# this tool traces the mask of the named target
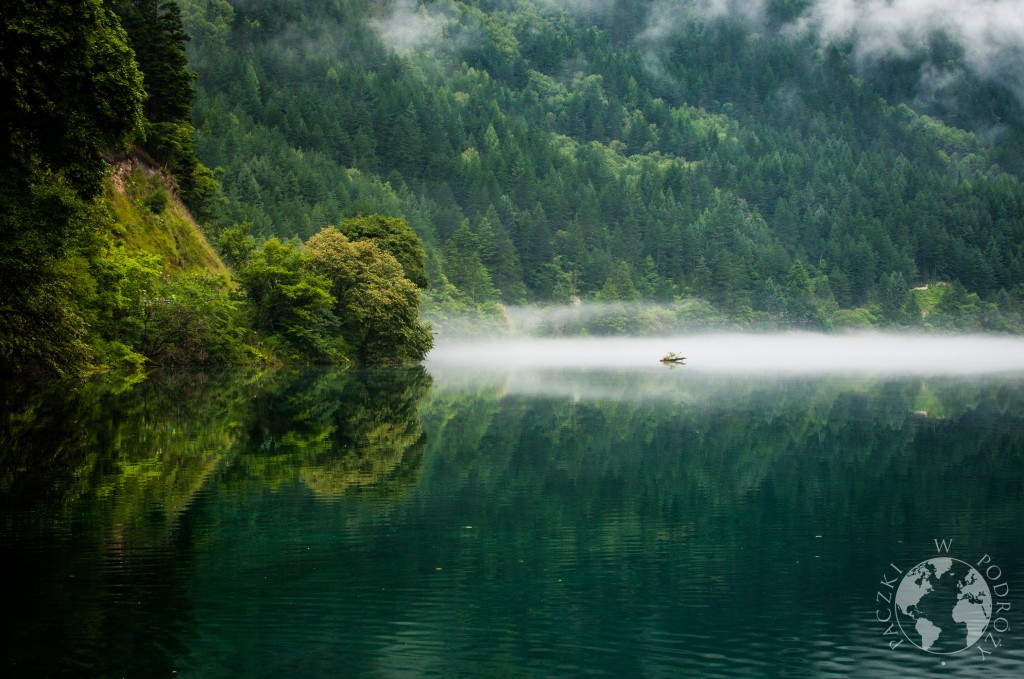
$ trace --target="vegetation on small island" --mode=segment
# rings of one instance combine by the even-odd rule
[[[883,327],[1022,332],[1024,327],[1024,114],[1014,83],[977,70],[954,36],[937,33],[918,46],[870,61],[860,58],[854,38],[823,41],[794,28],[812,7],[810,0],[769,0],[755,13],[710,12],[704,3],[683,3],[670,21],[656,0],[562,3],[538,0],[375,2],[368,0],[91,0],[39,3],[16,0],[6,5],[0,47],[3,164],[0,168],[0,373],[76,376],[109,369],[138,374],[150,368],[279,363],[377,364],[417,361],[430,349],[433,332],[452,332],[468,321],[491,331],[508,326],[511,305],[602,306],[602,314],[562,325],[562,332],[649,332],[714,326],[825,329]]]

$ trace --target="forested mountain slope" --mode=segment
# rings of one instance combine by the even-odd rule
[[[921,315],[909,288],[930,281],[953,282],[950,315],[966,314],[962,327],[1012,327],[1024,292],[1024,201],[1021,104],[1008,68],[983,70],[955,31],[931,29],[908,48],[868,55],[854,33],[825,38],[819,3],[797,0],[744,3],[511,0],[412,3],[359,0],[181,0],[199,92],[194,111],[199,157],[218,172],[228,200],[222,222],[252,222],[257,233],[305,237],[360,212],[405,216],[426,243],[432,300],[438,304],[541,301],[566,302],[572,295],[609,300],[702,298],[737,320],[828,326],[842,309],[869,308],[874,322],[916,323]]]
[[[242,226],[219,230],[219,246],[233,269],[229,270],[202,231],[224,207],[219,184],[196,156],[191,111],[195,74],[189,69],[180,7],[172,0],[90,0],[38,3],[19,0],[4,5],[0,31],[0,295],[0,378],[34,376],[79,377],[112,370],[134,381],[156,367],[183,369],[278,363],[394,363],[420,360],[433,343],[429,327],[419,320],[420,289],[427,284],[423,251],[414,232],[403,220],[372,215],[339,223],[339,229],[324,229],[306,243],[270,238],[258,243]]]

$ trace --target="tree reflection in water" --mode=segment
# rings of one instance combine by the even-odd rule
[[[276,487],[293,478],[308,487],[317,498],[334,499],[351,492],[399,495],[417,481],[425,442],[416,406],[429,391],[431,379],[420,367],[406,370],[281,372],[258,375],[158,375],[135,386],[98,381],[74,386],[18,383],[0,385],[0,553],[4,554],[6,576],[0,589],[4,635],[0,642],[0,672],[36,676],[168,676],[187,659],[194,628],[192,592],[196,540],[187,510],[206,498],[256,483]]]
[[[998,555],[1007,574],[1022,575],[1018,542],[1024,450],[1024,394],[1019,379],[727,377],[664,371],[583,371],[428,373],[417,369],[368,371],[279,371],[262,375],[159,378],[126,390],[97,383],[66,390],[5,384],[0,391],[0,550],[10,573],[1,587],[0,674],[44,676],[157,676],[194,671],[203,677],[409,673],[507,675],[590,672],[696,675],[765,674],[765,647],[806,633],[814,662],[833,663],[836,644],[857,661],[892,663],[863,614],[881,566],[914,558],[938,535]],[[719,666],[685,650],[697,647],[729,662]]]
[[[244,428],[245,441],[238,447],[242,452],[235,462],[250,480],[259,479],[273,488],[297,478],[320,499],[331,500],[350,492],[385,494],[401,493],[417,481],[426,439],[420,424],[418,405],[430,391],[431,379],[421,367],[403,369],[338,372],[301,372],[278,374],[255,395]]]

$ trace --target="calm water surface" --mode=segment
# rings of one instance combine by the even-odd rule
[[[437,361],[415,370],[153,380],[129,390],[92,385],[71,391],[6,385],[0,433],[0,551],[5,565],[0,612],[0,675],[32,677],[533,676],[1024,676],[1024,436],[1024,376],[885,377],[715,374],[671,369],[498,371]],[[876,601],[881,579],[937,555],[935,539],[953,541],[948,554],[974,565],[988,555],[1006,587],[1005,631],[959,654],[939,656],[916,649],[877,620],[890,610]]]

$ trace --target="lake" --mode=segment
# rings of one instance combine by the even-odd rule
[[[879,354],[894,357],[891,365],[864,363],[827,342],[824,353],[843,358],[820,362],[795,340],[704,338],[679,343],[479,343],[439,347],[423,368],[358,371],[279,371],[268,375],[164,376],[130,388],[95,382],[74,388],[4,384],[0,441],[0,550],[4,563],[0,675],[33,677],[786,676],[1020,676],[1024,670],[1024,531],[1024,377],[1014,343],[982,346],[975,362],[950,359],[947,346],[904,337]],[[681,349],[688,364],[674,368],[657,364],[657,353]],[[768,361],[747,361],[735,340]]]

